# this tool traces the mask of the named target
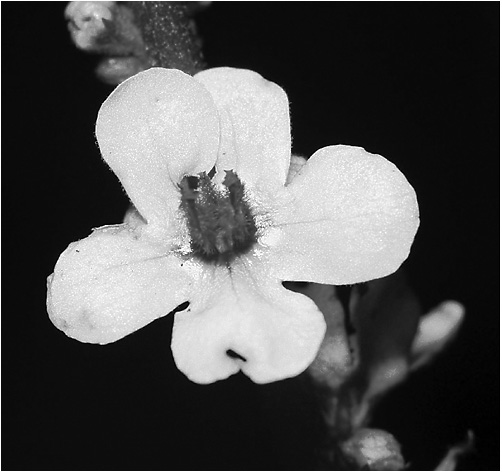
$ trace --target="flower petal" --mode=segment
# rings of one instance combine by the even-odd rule
[[[218,145],[219,127],[216,107],[208,91],[189,75],[174,69],[151,68],[130,78],[119,85],[103,104],[99,112],[96,127],[96,134],[103,157],[118,177],[138,211],[150,224],[154,221],[166,224],[178,208],[179,202],[178,184],[183,176],[211,170],[216,161]]]
[[[286,290],[279,282],[267,278],[265,274],[241,264],[230,271],[220,267],[200,281],[201,285],[195,289],[188,309],[175,315],[172,344],[173,356],[178,367],[192,382],[209,383],[223,379],[241,370],[255,382],[260,383],[272,382],[297,375],[307,368],[315,357],[325,332],[325,324],[323,316],[312,301],[303,295]],[[229,350],[245,359],[245,361],[228,355]]]
[[[284,185],[288,172],[291,146],[288,99],[281,87],[265,79],[257,73],[249,70],[228,68],[215,68],[200,72],[193,77],[200,82],[210,91],[220,114],[221,126],[220,146],[217,165],[218,170],[228,170],[233,169],[248,186],[262,185],[269,190],[278,185]]]
[[[104,344],[118,340],[156,319],[169,313],[186,300],[193,280],[182,261],[172,255],[167,254],[165,247],[144,241],[125,225],[97,228],[89,237],[71,244],[59,258],[53,273],[48,279],[47,309],[52,322],[69,336],[83,342]]]
[[[284,280],[305,281],[339,285],[356,283],[382,277],[394,272],[407,257],[419,224],[418,206],[414,190],[400,171],[391,163],[381,156],[368,153],[363,149],[349,146],[329,146],[318,151],[312,156],[287,188],[292,199],[280,208],[276,220],[277,227],[282,229],[282,237],[273,250],[275,274]]]
[[[307,162],[307,160],[301,156],[296,155],[292,155],[291,157],[289,169],[287,178],[286,183],[286,185],[289,185]]]

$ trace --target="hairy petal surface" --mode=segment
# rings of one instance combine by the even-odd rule
[[[323,316],[312,301],[303,295],[286,290],[277,280],[270,279],[265,272],[253,270],[252,275],[244,262],[230,272],[225,268],[215,268],[213,273],[207,272],[194,291],[189,308],[184,312],[175,314],[172,343],[173,356],[178,367],[191,380],[198,383],[209,383],[223,379],[241,370],[256,383],[271,382],[298,375],[313,361],[324,336],[325,324]],[[226,353],[231,350],[245,360],[232,358]]]
[[[124,225],[104,227],[94,230],[92,234],[83,240],[72,243],[60,257],[53,273],[48,279],[47,309],[52,322],[69,336],[83,342],[106,344],[122,338],[156,319],[169,313],[186,300],[195,275],[185,263],[173,255],[169,255],[165,247],[139,238],[130,228]]]
[[[198,73],[194,77],[210,91],[220,114],[221,126],[220,146],[218,157],[217,168],[221,171],[233,169],[248,186],[262,186],[271,192],[277,186],[284,185],[288,173],[291,145],[288,97],[280,86],[265,79],[257,73],[249,70],[228,68],[213,68]]]
[[[418,205],[414,190],[397,167],[381,156],[368,153],[362,148],[338,145],[326,147],[316,152],[302,168],[287,188],[290,193],[290,201],[280,208],[274,223],[282,232],[278,242],[272,250],[273,258],[272,266],[277,276],[285,280],[306,281],[339,285],[356,283],[382,277],[394,272],[407,257],[419,224]]]
[[[217,111],[211,96],[204,86],[185,73],[173,69],[151,68],[132,77],[120,84],[103,104],[99,112],[96,127],[96,135],[104,159],[119,178],[127,193],[142,217],[150,223],[155,222],[165,225],[171,219],[179,204],[178,184],[183,176],[211,170],[216,162],[219,130]]]

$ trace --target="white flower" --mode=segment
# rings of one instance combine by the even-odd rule
[[[335,284],[353,284],[393,273],[406,258],[418,226],[418,210],[415,192],[398,169],[384,158],[351,146],[330,146],[317,151],[286,186],[291,151],[288,100],[283,90],[252,71],[227,68],[208,69],[192,77],[177,70],[154,68],[136,75],[119,85],[102,106],[97,119],[96,133],[103,158],[117,175],[139,214],[128,216],[125,224],[96,228],[88,238],[71,244],[60,258],[48,282],[48,313],[56,326],[79,341],[105,344],[122,338],[188,301],[188,308],[175,314],[172,348],[177,367],[195,382],[208,383],[225,378],[241,370],[255,382],[266,383],[297,375],[313,361],[326,330],[323,315],[308,297],[286,290],[281,283],[287,280]],[[222,204],[234,216],[221,217],[219,209]],[[244,243],[238,245],[236,234],[244,228]],[[217,224],[209,220],[214,209]],[[241,192],[238,205],[231,200]]]

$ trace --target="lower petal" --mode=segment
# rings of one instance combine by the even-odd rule
[[[418,207],[415,192],[402,173],[391,163],[381,156],[368,153],[362,148],[347,146],[329,146],[318,151],[311,157],[287,187],[291,200],[280,208],[276,220],[276,225],[282,235],[272,250],[273,266],[276,270],[276,275],[284,280],[304,281],[340,285],[357,283],[389,275],[399,268],[408,255],[419,224]]]
[[[133,332],[154,320],[169,313],[186,300],[193,280],[182,261],[168,252],[165,246],[145,241],[126,225],[99,227],[88,238],[72,243],[60,257],[53,273],[48,279],[47,309],[52,322],[69,336],[83,342],[104,344],[115,341]]]
[[[241,370],[255,382],[260,383],[272,382],[299,375],[314,360],[326,329],[323,316],[312,301],[303,295],[287,290],[278,282],[243,264],[229,271],[225,268],[215,268],[214,272],[201,279],[201,286],[194,289],[194,295],[187,310],[175,315],[172,344],[173,355],[178,368],[191,380],[198,383],[209,383],[223,379]]]

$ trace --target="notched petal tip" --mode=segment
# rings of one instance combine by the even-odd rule
[[[177,367],[192,381],[205,384],[224,379],[240,370],[257,383],[269,383],[296,376],[305,370],[315,358],[326,331],[326,325],[322,314],[310,299],[300,294],[288,291],[275,281],[267,280],[264,273],[262,279],[249,280],[249,271],[239,272],[239,267],[234,267],[231,277],[223,270],[216,274],[211,283],[205,278],[205,285],[193,290],[190,311],[176,313],[173,330],[172,349]],[[228,350],[235,352],[239,356],[228,356]]]

